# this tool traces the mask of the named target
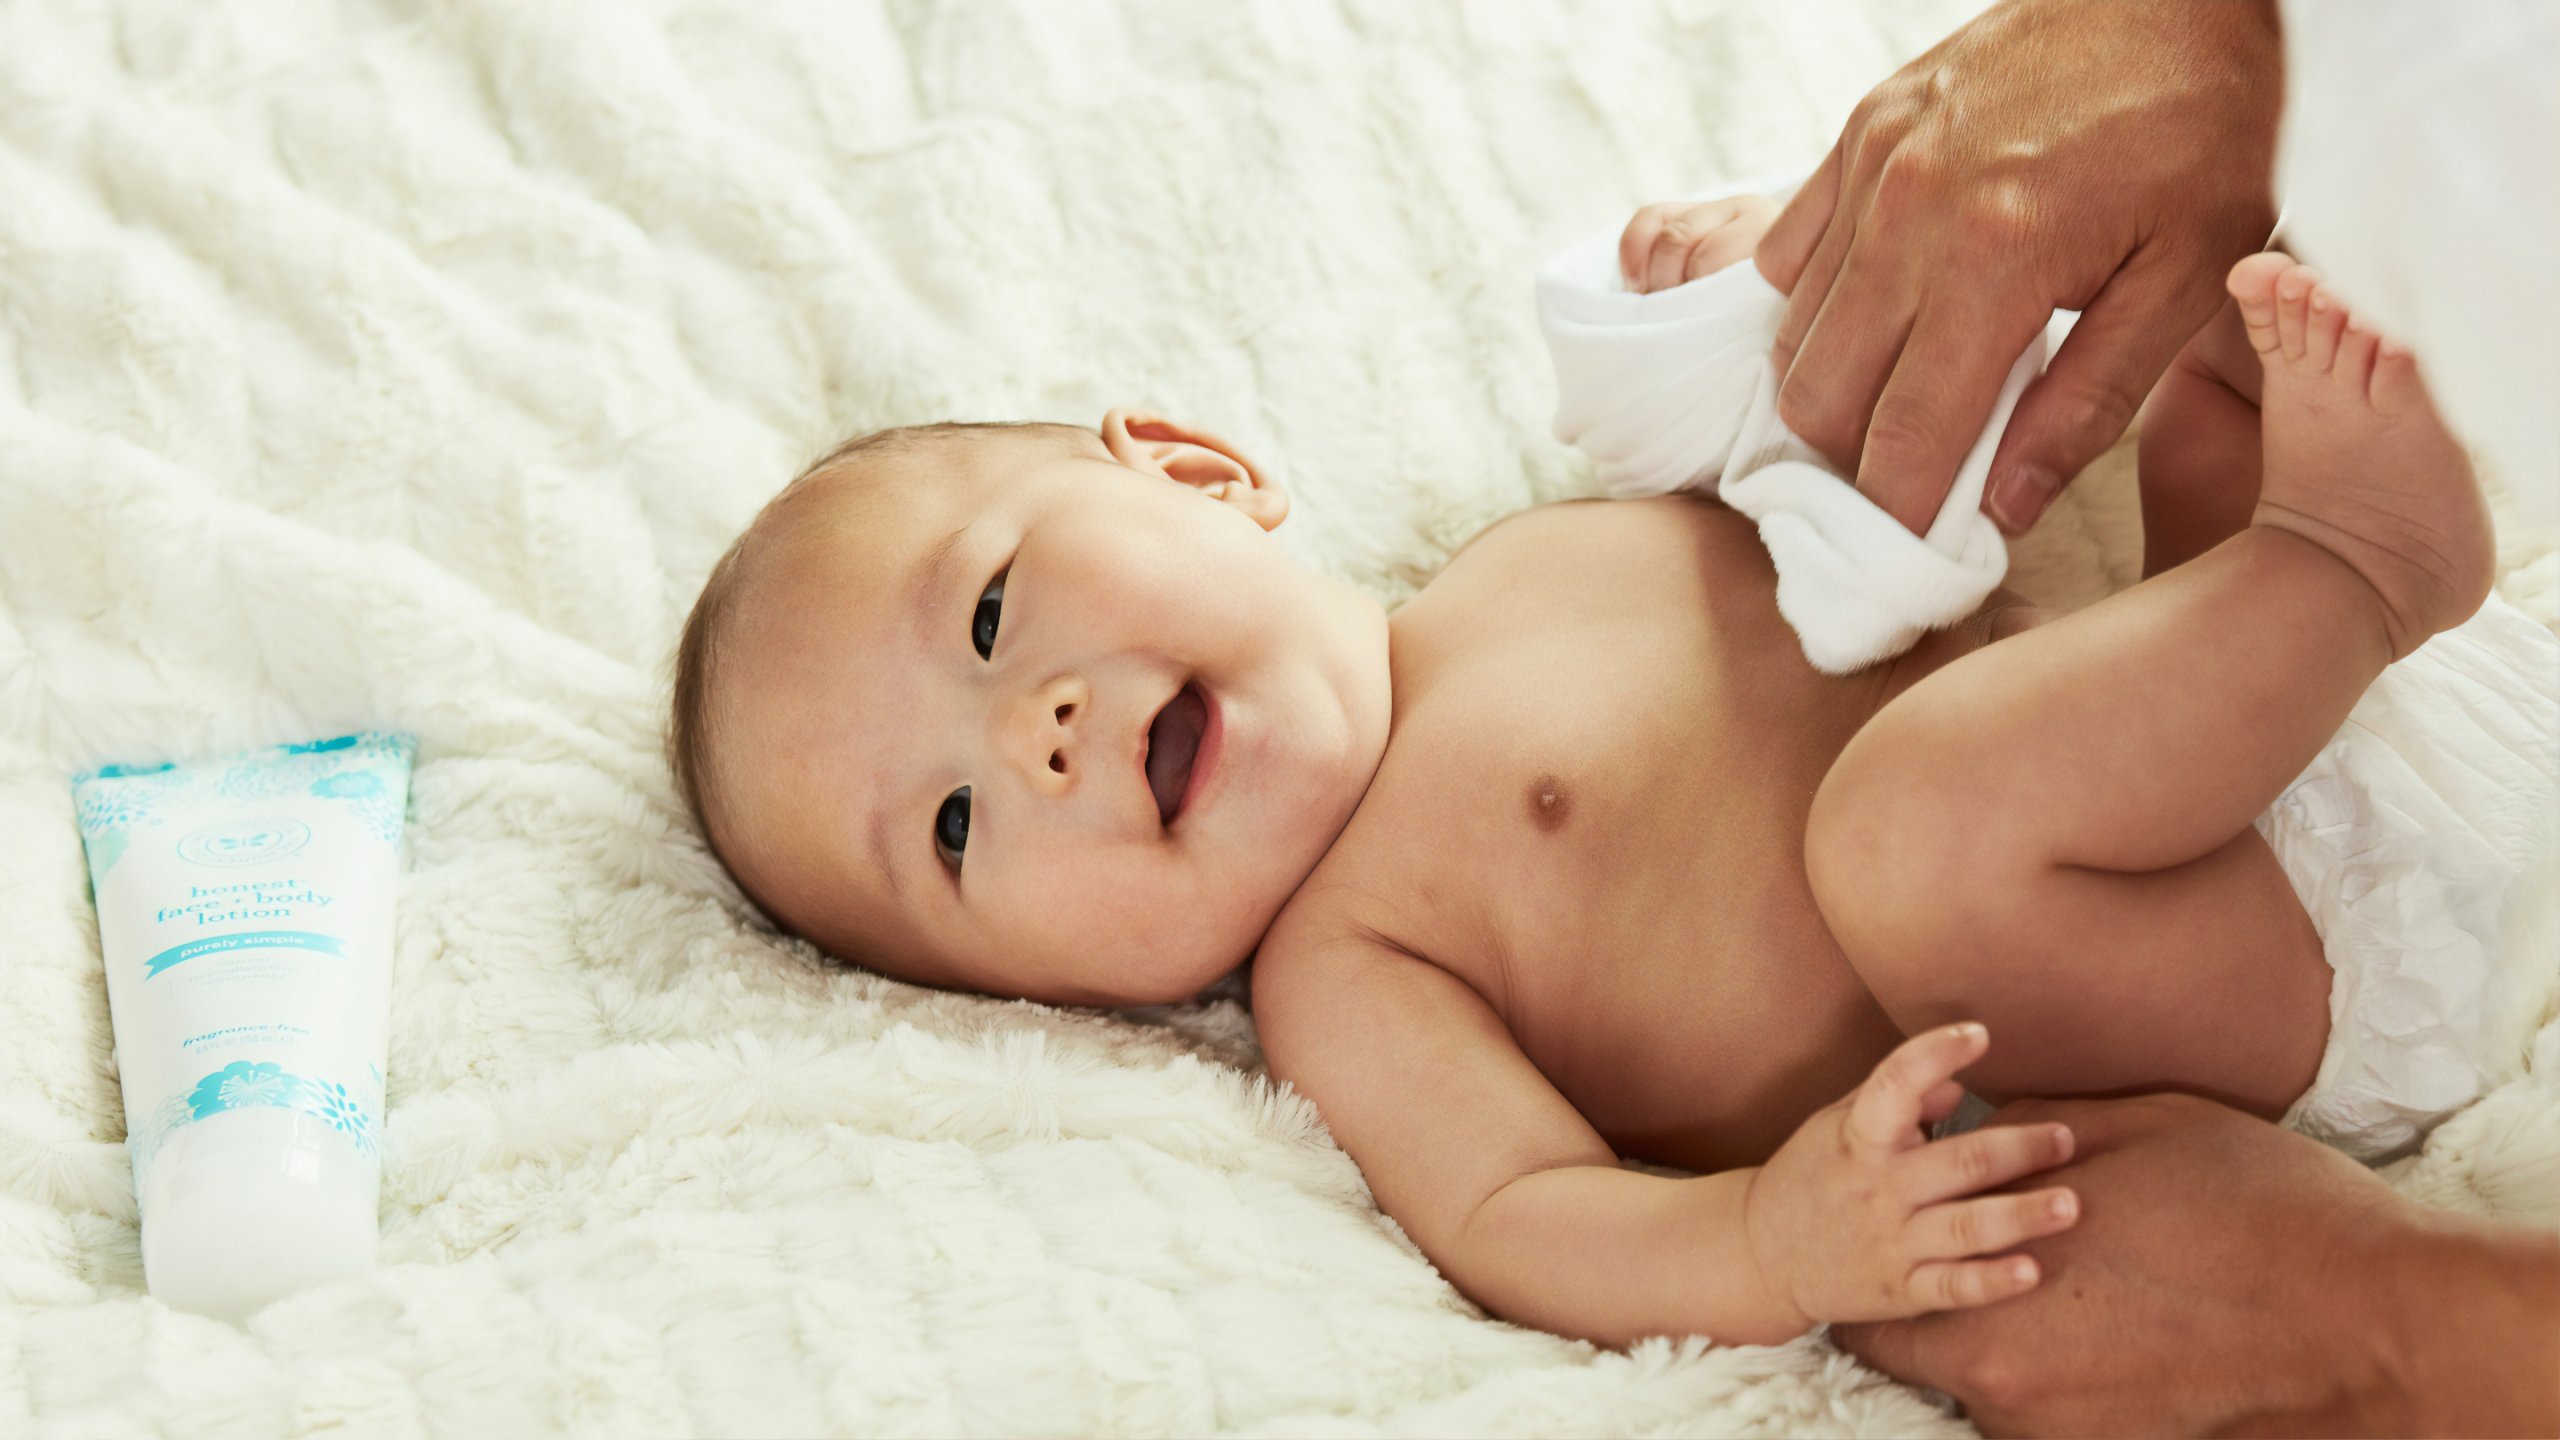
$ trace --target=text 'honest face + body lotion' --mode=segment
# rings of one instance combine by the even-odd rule
[[[366,1274],[375,1263],[393,911],[414,742],[409,737],[371,732],[303,744],[277,745],[187,765],[108,766],[73,781],[97,910],[149,1290],[171,1306],[235,1321],[296,1288]]]

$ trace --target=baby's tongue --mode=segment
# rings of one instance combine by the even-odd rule
[[[1177,814],[1205,725],[1205,704],[1195,686],[1187,685],[1160,712],[1150,729],[1146,768],[1150,789],[1157,803],[1161,822],[1169,824]]]

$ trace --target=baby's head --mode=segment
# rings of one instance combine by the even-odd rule
[[[1187,999],[1245,960],[1356,808],[1383,751],[1389,720],[1386,616],[1360,591],[1297,566],[1266,533],[1286,515],[1286,496],[1226,442],[1152,416],[1113,411],[1097,431],[1062,425],[938,425],[880,432],[842,446],[776,495],[711,573],[679,645],[671,743],[676,772],[713,848],[746,891],[780,924],[834,954],[919,983],[1071,1004],[1146,1004]]]

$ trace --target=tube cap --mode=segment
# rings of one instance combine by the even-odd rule
[[[311,1286],[366,1276],[376,1265],[380,1156],[361,1152],[345,1135],[318,1116],[277,1106],[228,1110],[178,1128],[153,1160],[141,1199],[141,1245],[148,1287],[155,1297],[175,1308],[237,1323],[279,1297]]]

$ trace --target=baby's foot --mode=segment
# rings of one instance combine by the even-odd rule
[[[2488,514],[2468,458],[2439,421],[2406,348],[2379,339],[2311,269],[2282,254],[2262,253],[2239,262],[2226,281],[2265,372],[2262,398],[2264,479],[2253,523],[2290,530],[2332,551],[2357,571],[2380,597],[2394,659],[2405,656],[2432,635],[2467,620],[2485,600],[2493,578],[2494,544]]]

